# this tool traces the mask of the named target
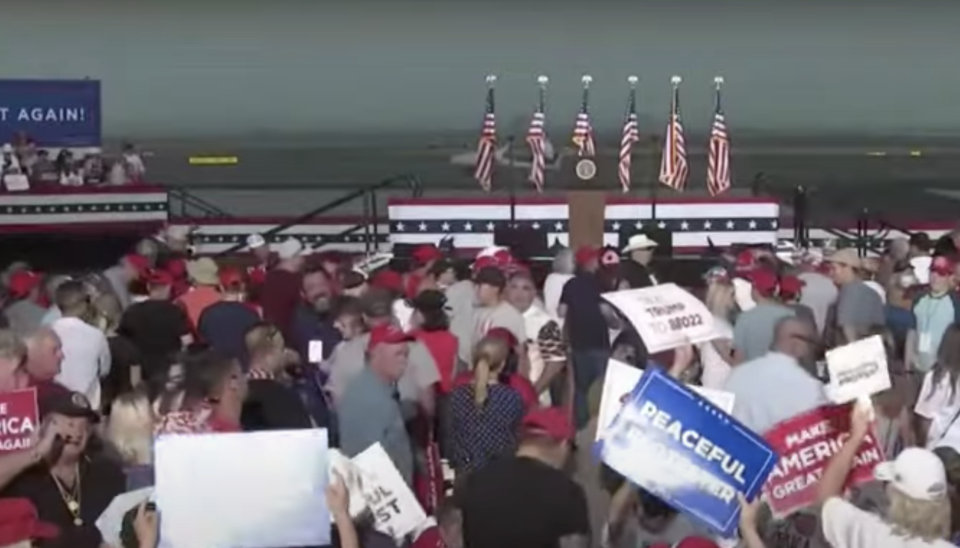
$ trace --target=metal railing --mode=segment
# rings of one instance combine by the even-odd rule
[[[345,195],[264,232],[262,236],[269,241],[273,237],[292,227],[309,221],[355,200],[364,199],[364,214],[361,223],[345,230],[339,234],[331,235],[335,237],[355,234],[362,231],[365,236],[365,245],[368,252],[373,252],[379,240],[379,207],[378,192],[382,190],[400,185],[405,185],[409,188],[412,197],[418,197],[422,195],[422,187],[418,179],[412,175],[404,174],[385,179],[377,183],[360,188]],[[226,255],[236,253],[246,248],[246,243],[240,243],[222,251],[217,255]],[[326,244],[321,238],[320,242],[313,244],[311,248],[316,248]]]
[[[167,186],[168,204],[168,209],[169,213],[176,217],[185,218],[227,218],[232,216],[228,212],[208,201],[198,197],[183,188]]]

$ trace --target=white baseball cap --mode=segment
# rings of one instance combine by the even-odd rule
[[[947,493],[947,481],[945,471],[942,463],[935,453],[926,449],[913,447],[904,449],[895,460],[882,463],[875,468],[874,475],[878,480],[889,483],[911,498],[919,500],[934,500],[944,498]]]
[[[302,244],[297,238],[290,238],[278,245],[276,249],[278,256],[281,260],[286,260],[295,258],[304,255],[304,249]]]
[[[267,243],[265,239],[262,235],[258,234],[250,234],[246,239],[246,244],[249,249],[256,249],[265,246]]]

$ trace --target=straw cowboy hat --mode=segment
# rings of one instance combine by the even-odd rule
[[[628,241],[627,246],[623,248],[622,253],[629,253],[638,250],[651,249],[657,247],[658,243],[645,234],[637,234],[630,237]]]
[[[200,285],[215,286],[219,284],[219,271],[217,263],[211,259],[206,257],[201,258],[188,262],[186,268],[189,279]]]

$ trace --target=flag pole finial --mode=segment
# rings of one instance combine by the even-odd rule
[[[719,88],[724,82],[724,78],[721,76],[715,76],[713,80],[717,88]]]
[[[549,80],[549,78],[545,75],[539,75],[537,79],[538,84],[542,86],[547,84]]]
[[[631,85],[635,85],[638,83],[639,79],[636,75],[632,75],[628,77],[628,81]]]
[[[675,75],[671,77],[671,82],[674,86],[678,86],[682,81],[682,79],[679,75]]]
[[[588,86],[593,80],[592,76],[588,75],[583,75],[581,79],[582,83],[586,86]]]
[[[487,75],[485,80],[487,84],[492,84],[496,82],[497,78],[497,76],[493,74],[489,74],[491,75]]]

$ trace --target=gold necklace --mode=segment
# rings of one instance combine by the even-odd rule
[[[83,520],[81,516],[81,480],[79,463],[75,468],[75,479],[72,491],[68,490],[66,486],[56,474],[55,475],[51,469],[50,473],[62,499],[73,518],[74,525],[79,527],[83,525]]]

